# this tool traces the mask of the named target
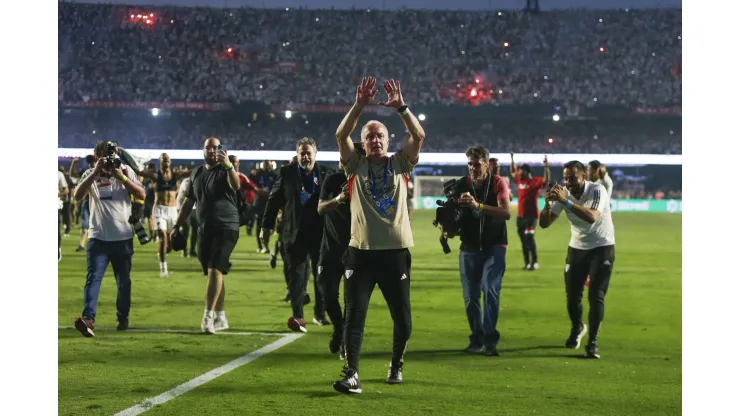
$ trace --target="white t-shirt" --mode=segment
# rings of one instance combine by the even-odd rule
[[[60,192],[64,189],[69,187],[68,186],[67,182],[63,173],[57,170],[58,174],[58,192]],[[63,207],[63,198],[58,198],[58,209],[62,209]]]
[[[89,191],[90,224],[88,237],[104,241],[119,241],[133,238],[132,226],[128,222],[131,212],[131,197],[121,181],[112,177],[108,178],[99,177],[93,183]],[[120,167],[131,182],[141,185],[136,174],[127,166]],[[88,169],[81,177],[81,181],[93,173],[93,169]]]
[[[613,182],[608,173],[606,173],[604,178],[603,179],[599,179],[596,183],[601,184],[606,190],[609,197],[610,198],[611,198],[613,187]]]
[[[585,189],[580,199],[576,199],[566,188],[565,190],[568,200],[583,206],[586,208],[595,209],[600,212],[600,216],[595,223],[591,224],[581,219],[569,210],[565,210],[567,218],[571,223],[571,238],[569,246],[576,249],[586,250],[615,244],[615,237],[612,219],[609,199],[609,195],[605,187],[597,183],[585,181]],[[559,215],[564,209],[564,205],[556,201],[552,207],[552,214]]]

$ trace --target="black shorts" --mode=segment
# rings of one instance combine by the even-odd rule
[[[517,232],[527,231],[531,230],[533,234],[537,225],[538,219],[534,217],[517,217]]]
[[[239,235],[239,230],[217,229],[201,227],[198,234],[198,247],[197,251],[204,275],[208,275],[208,269],[217,269],[224,275],[228,274],[230,267],[230,256],[234,249],[238,241]]]

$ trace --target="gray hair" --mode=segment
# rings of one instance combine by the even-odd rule
[[[301,147],[305,145],[309,145],[313,147],[315,154],[317,151],[317,147],[316,143],[313,139],[308,137],[305,137],[297,141],[296,150],[297,152],[300,151]]]
[[[476,157],[483,161],[484,163],[488,161],[489,157],[489,153],[487,149],[481,146],[474,146],[469,148],[465,153],[466,157]]]

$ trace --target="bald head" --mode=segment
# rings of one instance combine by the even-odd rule
[[[367,156],[372,157],[381,157],[386,155],[389,142],[389,136],[388,131],[385,125],[379,121],[375,120],[371,120],[364,125],[361,131],[361,135],[363,147]]]
[[[209,165],[214,165],[218,163],[217,156],[218,146],[221,144],[219,139],[215,137],[210,137],[205,141],[203,150],[204,152],[204,158],[205,162]]]

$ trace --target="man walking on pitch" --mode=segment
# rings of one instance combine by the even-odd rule
[[[521,242],[523,250],[525,262],[524,270],[538,270],[539,268],[536,244],[534,236],[539,213],[538,202],[539,191],[550,181],[550,172],[547,158],[544,159],[544,177],[537,177],[532,174],[531,167],[527,164],[522,164],[517,169],[514,160],[514,154],[510,152],[511,158],[511,167],[510,172],[512,179],[516,185],[518,190],[518,206],[517,229]]]
[[[411,331],[410,290],[410,272],[411,256],[408,248],[413,246],[408,210],[408,181],[417,163],[425,132],[402,98],[399,81],[389,80],[383,85],[389,99],[380,105],[396,109],[413,141],[392,156],[388,156],[389,134],[385,125],[375,120],[367,122],[360,131],[366,157],[356,150],[350,137],[364,108],[372,102],[377,92],[375,79],[366,76],[356,90],[356,101],[336,131],[342,165],[348,178],[351,218],[350,244],[344,255],[345,277],[345,340],[347,359],[343,372],[343,378],[334,383],[334,388],[341,393],[361,393],[359,374],[359,359],[369,301],[374,288],[377,283],[388,305],[394,323],[393,352],[386,380],[390,385],[402,383],[403,358]]]
[[[201,332],[211,335],[218,330],[229,328],[225,313],[225,286],[222,278],[230,271],[230,256],[236,246],[239,235],[239,216],[236,193],[240,186],[239,177],[233,165],[229,161],[226,153],[218,138],[212,137],[206,140],[203,149],[205,164],[194,169],[190,176],[191,183],[170,237],[174,239],[180,228],[188,218],[193,207],[197,203],[196,211],[199,228],[197,246],[197,254],[202,267],[203,275],[207,277],[205,309],[201,325]]]
[[[548,228],[564,209],[571,224],[571,239],[569,244],[565,268],[565,280],[568,312],[571,322],[571,331],[566,343],[567,348],[579,348],[582,337],[588,332],[587,326],[582,322],[582,295],[586,278],[590,275],[592,280],[588,290],[590,331],[586,351],[586,358],[599,358],[597,342],[600,326],[604,316],[604,302],[615,260],[615,240],[609,200],[606,189],[601,185],[585,180],[586,170],[581,162],[573,161],[564,164],[564,176],[565,188],[559,185],[554,186],[546,194],[546,203],[539,220],[541,228]]]

